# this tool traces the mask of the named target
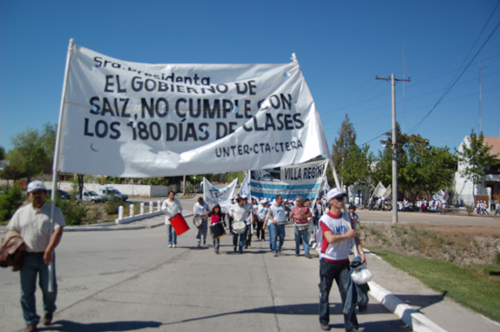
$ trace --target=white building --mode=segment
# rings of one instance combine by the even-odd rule
[[[491,155],[499,154],[497,158],[498,164],[486,170],[487,175],[483,178],[483,182],[475,185],[474,191],[475,195],[483,195],[488,196],[489,203],[488,206],[494,203],[494,194],[500,194],[500,137],[484,137],[483,144],[493,147],[490,151]],[[468,181],[460,175],[460,172],[464,170],[466,166],[464,163],[459,162],[457,172],[455,173],[454,186],[456,194],[453,203],[461,205],[476,205],[473,200],[472,189],[473,185],[472,181]],[[462,153],[464,144],[470,145],[470,136],[466,136],[459,146],[457,150]]]

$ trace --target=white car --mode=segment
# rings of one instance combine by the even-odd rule
[[[82,201],[89,202],[100,202],[101,200],[101,196],[100,196],[94,191],[83,191],[82,194]]]

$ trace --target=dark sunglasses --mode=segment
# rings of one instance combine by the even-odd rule
[[[338,196],[333,198],[336,200],[341,201],[345,200],[344,199],[344,196]]]

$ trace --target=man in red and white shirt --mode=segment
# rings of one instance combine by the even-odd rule
[[[330,206],[330,210],[321,217],[319,221],[323,236],[320,253],[320,313],[319,311],[320,326],[322,330],[330,330],[329,321],[329,294],[334,280],[336,280],[341,297],[343,306],[345,305],[349,274],[349,263],[350,243],[354,239],[362,262],[366,264],[366,261],[361,244],[357,236],[349,216],[344,216],[344,201],[345,193],[336,188],[328,192],[326,199]],[[356,331],[358,328],[358,322],[354,310],[352,314],[344,315],[345,331]]]

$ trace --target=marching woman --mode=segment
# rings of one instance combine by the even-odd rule
[[[223,213],[221,211],[220,205],[218,204],[214,206],[209,214],[210,219],[211,221],[211,225],[217,224],[218,223],[222,221],[222,217]],[[213,242],[214,246],[214,252],[219,255],[220,239],[216,238],[216,234],[212,231]],[[211,229],[213,229],[212,226]]]

